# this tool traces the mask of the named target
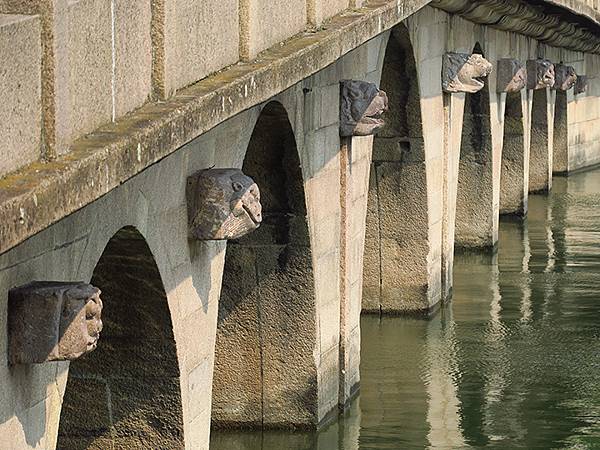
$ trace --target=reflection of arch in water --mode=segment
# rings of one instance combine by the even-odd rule
[[[531,136],[529,170],[529,193],[537,193],[546,192],[550,189],[552,167],[548,127],[548,103],[550,99],[550,93],[548,88],[533,91],[532,109],[531,116]]]
[[[98,348],[93,352],[70,364],[68,380],[62,408],[58,442],[58,448],[127,448],[136,449],[159,448],[183,448],[183,422],[178,360],[167,298],[157,265],[143,236],[134,227],[124,227],[110,239],[94,271],[91,283],[101,289],[104,306],[102,318],[104,326]]]
[[[509,214],[524,215],[527,210],[527,202],[528,190],[526,186],[526,181],[528,176],[527,157],[525,145],[523,103],[522,92],[512,92],[507,94],[505,103],[504,132],[501,166],[500,195],[500,214]]]
[[[389,110],[386,114],[386,126],[374,139],[367,215],[364,263],[363,312],[398,312],[420,310],[428,310],[430,306],[428,258],[430,252],[428,203],[426,169],[418,78],[412,46],[407,28],[402,24],[394,28],[388,43],[383,64],[381,86],[389,98]]]
[[[493,164],[490,110],[489,82],[486,77],[484,88],[474,94],[466,94],[461,143],[457,193],[455,243],[456,247],[476,248],[493,246],[494,209],[493,192]],[[472,53],[483,54],[481,46],[477,43]]]
[[[216,426],[279,427],[293,426],[314,427],[319,419],[317,367],[314,354],[317,337],[313,270],[302,175],[294,135],[285,110],[280,103],[271,102],[263,110],[257,122],[248,147],[242,170],[260,186],[263,209],[263,223],[257,231],[242,238],[228,243],[219,312],[214,375],[212,421]]]

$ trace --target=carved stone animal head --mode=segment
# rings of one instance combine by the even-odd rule
[[[581,94],[587,91],[589,82],[589,77],[585,75],[578,75],[577,78],[574,91],[574,94],[577,95]]]
[[[572,88],[576,84],[577,78],[576,70],[572,66],[568,66],[561,64],[557,64],[555,67],[555,82],[553,88],[556,90],[566,91]]]
[[[200,240],[218,240],[237,239],[259,227],[262,220],[262,211],[259,188],[251,178],[247,176],[239,169],[208,169],[196,173],[188,178],[186,194],[187,198],[189,231],[192,238]]]
[[[363,81],[349,80],[345,80],[340,83],[340,136],[344,137],[357,136],[366,136],[374,134],[386,124],[380,116],[388,110],[388,99],[386,93],[378,89],[375,84]]]
[[[542,89],[548,87],[553,87],[555,83],[555,69],[554,65],[551,61],[543,59],[538,59],[534,60],[528,60],[527,63],[528,89],[534,89],[532,90]]]
[[[525,66],[515,59],[505,58],[498,61],[497,88],[497,92],[500,93],[504,92],[509,93],[521,91],[522,89],[526,87],[527,81],[527,72]]]
[[[103,308],[99,289],[86,283],[52,282],[34,282],[9,290],[9,312],[8,316],[9,340],[9,363],[14,364],[31,364],[52,361],[73,360],[95,349],[102,329],[101,313]]]
[[[484,79],[493,71],[493,65],[480,54],[469,54],[449,52],[444,55],[442,69],[442,87],[444,92],[451,93],[456,93],[460,92],[469,93],[475,93],[481,90],[484,86]]]

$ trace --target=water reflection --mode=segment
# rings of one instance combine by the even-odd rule
[[[496,255],[464,254],[456,255],[454,301],[431,320],[363,317],[362,322],[361,394],[343,418],[320,433],[213,433],[211,449],[290,449],[342,450],[423,448],[436,449],[486,448],[600,449],[600,279],[597,274],[600,269],[600,170],[555,180],[552,195],[530,197],[528,219],[501,223],[499,251]]]

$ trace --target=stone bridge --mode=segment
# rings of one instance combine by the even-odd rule
[[[133,448],[208,448],[210,426],[317,428],[343,411],[360,387],[360,313],[430,315],[452,295],[452,270],[455,247],[494,252],[500,215],[526,216],[528,193],[551,190],[552,177],[600,163],[600,8],[598,0],[369,0],[0,0],[0,148],[0,401],[0,447],[8,449]],[[384,127],[371,115],[375,98],[383,109],[384,97],[373,85],[388,93]]]

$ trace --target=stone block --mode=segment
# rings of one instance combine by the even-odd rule
[[[151,20],[151,0],[140,0],[133,2],[129,0],[115,0],[115,6],[114,17],[115,21],[114,26],[115,31],[114,40],[115,50],[114,111],[117,118],[139,107],[146,102],[151,92],[152,64]]]
[[[246,60],[255,58],[259,53],[301,32],[306,28],[307,20],[306,0],[283,0],[275,2],[271,0],[240,0],[240,24],[241,32],[240,41],[241,45],[240,52],[242,59]]]
[[[349,4],[348,0],[308,0],[307,10],[309,24],[316,27],[320,26],[323,22],[347,8],[348,8]]]
[[[160,96],[170,96],[176,90],[191,84],[222,68],[237,62],[239,55],[239,0],[153,0],[154,17],[152,28],[156,57],[154,74]],[[269,5],[261,11],[269,13]]]
[[[59,79],[56,83],[66,83],[67,86],[57,86],[56,99],[58,111],[55,118],[57,127],[58,153],[65,153],[72,141],[85,134],[112,120],[113,110],[112,83],[112,39],[111,2],[107,0],[80,0],[74,2],[70,2],[66,11],[66,36],[60,35],[57,42],[58,52],[65,52],[68,66],[64,79]],[[64,87],[68,90],[66,97],[62,97]],[[61,55],[57,55],[56,64],[60,64]],[[58,29],[56,33],[62,33],[63,29]],[[67,102],[66,107],[63,102]]]
[[[47,361],[73,360],[95,349],[102,328],[101,315],[102,306],[99,289],[83,283],[47,282],[34,282],[9,291],[8,318],[9,362],[13,364],[22,364],[43,363]]]
[[[2,99],[0,106],[0,146],[2,150],[2,158],[0,158],[0,176],[17,169],[40,158],[41,148],[41,61],[40,22],[38,17],[30,16],[0,14],[0,52],[3,61],[0,73],[0,95]]]

